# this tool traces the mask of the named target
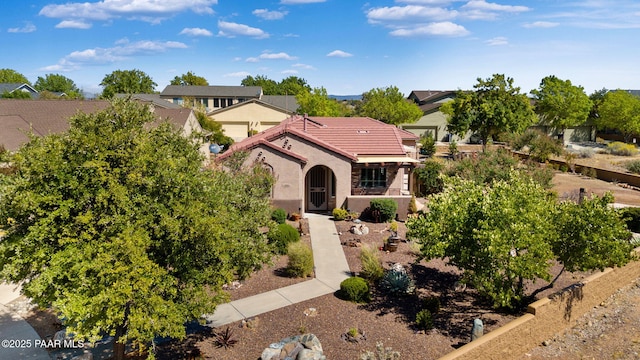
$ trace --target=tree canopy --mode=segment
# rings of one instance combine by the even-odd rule
[[[640,98],[635,96],[628,92],[623,90],[614,90],[606,93],[602,101],[598,107],[598,117],[595,123],[601,128],[605,128],[617,130],[621,132],[627,142],[633,134],[640,134]]]
[[[265,95],[289,95],[296,96],[303,93],[313,91],[305,79],[294,76],[290,76],[283,79],[279,82],[270,79],[264,75],[257,75],[255,78],[249,75],[241,81],[241,86],[258,86],[262,87],[263,93]]]
[[[520,93],[520,88],[513,85],[513,79],[502,74],[494,74],[493,77],[485,80],[478,78],[478,82],[474,87],[475,91],[457,91],[455,99],[442,105],[440,110],[447,115],[448,131],[457,135],[463,137],[470,131],[478,134],[485,146],[488,140],[504,132],[520,133],[538,120],[526,95]]]
[[[345,105],[329,97],[325,88],[323,86],[319,88],[315,88],[311,91],[302,92],[296,95],[296,100],[299,106],[297,111],[300,113],[306,114],[310,116],[325,116],[332,117],[349,116],[351,112],[349,110]]]
[[[422,110],[413,102],[405,98],[404,94],[402,94],[396,86],[390,86],[385,88],[376,88],[364,93],[362,101],[356,108],[356,114],[359,116],[365,116],[373,118],[389,124],[396,125],[404,123],[412,123],[417,121],[423,114]]]
[[[31,82],[22,74],[12,69],[4,68],[0,70],[0,83],[18,83],[23,84],[25,83],[31,85]]]
[[[100,85],[104,87],[101,97],[108,99],[119,93],[125,94],[148,93],[154,93],[157,83],[154,82],[151,77],[142,71],[137,69],[132,70],[116,70],[109,74],[105,75]]]
[[[196,75],[189,70],[187,73],[180,76],[175,76],[173,80],[171,80],[170,85],[194,86],[208,86],[209,84],[207,80],[203,77]]]
[[[541,118],[543,123],[547,124],[561,131],[569,127],[580,125],[586,121],[593,106],[592,102],[584,91],[584,87],[572,85],[571,80],[562,80],[554,76],[548,76],[543,78],[538,89],[531,90],[531,94],[535,97],[535,111]]]
[[[33,87],[40,92],[47,91],[53,93],[65,93],[67,97],[72,99],[79,98],[83,98],[80,89],[75,85],[74,81],[62,75],[58,74],[48,74],[44,77],[38,77]]]
[[[426,259],[441,258],[463,271],[463,281],[472,285],[483,295],[491,300],[496,307],[516,307],[525,297],[524,280],[534,281],[538,279],[551,280],[550,267],[553,260],[559,260],[569,270],[584,270],[601,269],[608,266],[622,266],[632,259],[630,235],[618,213],[609,207],[610,197],[588,199],[581,204],[566,202],[558,204],[555,197],[529,178],[512,171],[509,180],[499,180],[484,184],[458,178],[445,178],[445,190],[441,193],[430,196],[427,210],[418,217],[407,221],[407,237],[416,239],[421,247],[421,257]]]
[[[186,323],[212,311],[225,297],[220,287],[237,276],[244,277],[268,260],[271,249],[259,228],[268,223],[270,214],[269,193],[273,178],[263,168],[237,169],[233,174],[219,170],[203,170],[197,142],[181,135],[167,123],[149,125],[157,119],[145,106],[132,101],[117,99],[105,110],[92,114],[78,114],[72,118],[69,132],[33,138],[11,158],[16,170],[10,175],[0,176],[0,227],[7,231],[0,243],[0,280],[23,283],[23,293],[42,307],[52,306],[75,337],[95,340],[106,335],[115,336],[114,348],[117,359],[122,359],[125,343],[129,342],[143,349],[151,344],[155,337],[184,338]]]

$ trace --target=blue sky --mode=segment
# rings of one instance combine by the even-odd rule
[[[640,1],[610,0],[544,0],[528,1],[506,0],[379,0],[370,1],[342,0],[36,0],[2,0],[0,8],[0,68],[15,69],[35,83],[37,77],[52,73],[65,75],[87,92],[101,92],[99,84],[105,75],[115,70],[139,69],[151,76],[161,90],[175,77],[190,71],[207,79],[211,85],[237,85],[248,75],[262,75],[277,81],[292,75],[303,78],[313,87],[325,87],[330,95],[360,94],[374,88],[397,86],[406,96],[413,90],[444,90],[471,89],[478,77],[487,78],[496,73],[507,74],[524,93],[538,87],[542,77],[553,75],[584,87],[587,94],[602,88],[640,89]]]

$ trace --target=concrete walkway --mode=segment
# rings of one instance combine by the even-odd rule
[[[315,267],[315,275],[314,279],[275,290],[223,304],[218,306],[214,314],[204,316],[209,326],[216,327],[238,321],[297,303],[335,292],[340,289],[340,283],[350,276],[350,270],[340,242],[334,222],[327,216],[312,214],[304,214],[308,220]]]
[[[0,283],[0,340],[2,343],[0,347],[0,359],[50,360],[51,359],[46,349],[40,346],[42,344],[36,344],[36,340],[40,342],[40,337],[30,325],[22,317],[11,310],[11,304],[20,297],[20,289],[19,285]]]

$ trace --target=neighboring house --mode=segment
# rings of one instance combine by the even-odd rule
[[[206,115],[221,125],[225,135],[230,137],[236,142],[243,140],[255,133],[266,130],[279,124],[284,120],[292,116],[295,112],[286,108],[275,105],[264,100],[253,99],[224,108],[211,111]],[[290,96],[288,100],[297,108],[297,104],[294,97]],[[276,97],[281,100],[287,100],[280,97]],[[268,97],[272,101],[275,97]],[[293,107],[292,104],[287,106]],[[283,101],[280,101],[286,106]]]
[[[440,110],[441,105],[455,98],[455,91],[442,91],[420,90],[414,90],[409,94],[408,99],[415,102],[423,112],[423,116],[419,120],[414,123],[408,123],[400,124],[399,127],[418,136],[423,136],[431,133],[436,141],[450,141],[451,137],[446,129],[447,125],[447,117]],[[470,134],[461,139],[461,141],[468,141]]]
[[[115,96],[119,98],[125,98],[132,97],[130,98],[137,101],[143,103],[152,104],[156,107],[159,107],[169,109],[180,109],[184,107],[174,103],[161,98],[159,93],[149,94],[139,93],[137,94],[116,94]]]
[[[262,88],[258,86],[194,86],[168,85],[160,94],[160,98],[171,102],[178,105],[183,105],[187,99],[196,103],[204,106],[208,112],[221,108],[225,108],[229,106],[253,99],[259,99],[262,95]]]
[[[416,142],[418,137],[411,133],[373,119],[364,117],[307,117],[296,115],[275,126],[231,146],[228,151],[218,156],[217,160],[223,160],[235,152],[245,150],[250,152],[245,164],[259,163],[270,170],[276,179],[272,192],[272,200],[275,206],[282,207],[290,213],[299,213],[317,211],[326,212],[338,207],[348,208],[353,211],[362,212],[373,198],[390,197],[399,202],[398,213],[400,218],[405,218],[410,197],[411,173],[418,162],[416,158]]]
[[[4,93],[13,93],[17,91],[22,92],[29,93],[32,98],[38,98],[38,91],[34,88],[28,84],[24,83],[0,83],[0,99]]]
[[[65,132],[69,130],[69,118],[81,112],[86,113],[94,113],[106,108],[111,104],[107,101],[95,100],[38,100],[0,99],[0,144],[10,151],[16,151],[24,144],[28,142],[30,133],[36,136],[44,136],[49,134]],[[178,109],[166,109],[150,105],[152,110],[158,117],[156,124],[162,121],[168,121],[177,129],[181,129],[185,135],[203,132],[193,112],[189,109],[182,108]],[[202,144],[200,151],[207,159],[209,155],[208,144]]]

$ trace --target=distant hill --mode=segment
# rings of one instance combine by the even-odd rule
[[[362,100],[362,95],[328,95],[329,98],[335,99],[339,101],[361,100]]]

